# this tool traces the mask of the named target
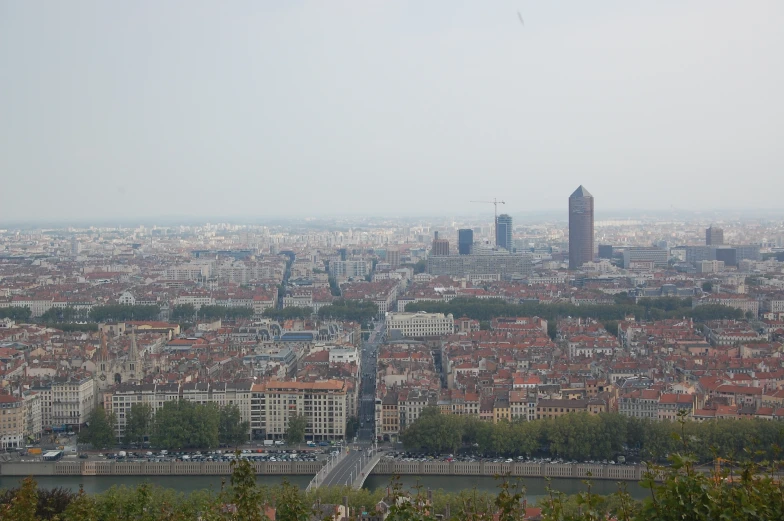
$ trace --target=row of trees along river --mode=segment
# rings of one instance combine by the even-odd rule
[[[634,418],[611,413],[596,414],[572,413],[551,419],[493,423],[481,421],[477,417],[440,414],[436,407],[425,408],[418,420],[401,432],[401,441],[408,450],[432,453],[456,453],[462,448],[485,455],[513,457],[520,456],[548,456],[580,461],[613,459],[617,456],[632,454],[644,460],[662,461],[679,447],[673,435],[682,430],[691,439],[701,440],[690,449],[699,462],[711,461],[716,455],[726,458],[735,458],[749,450],[757,451],[760,458],[773,459],[777,457],[778,447],[784,446],[784,428],[781,423],[756,420],[714,420],[707,422],[685,422],[682,427],[679,423]]]

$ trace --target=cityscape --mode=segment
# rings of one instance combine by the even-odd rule
[[[594,2],[298,2],[74,1],[0,2],[0,521],[634,521],[784,519],[784,183],[782,69],[784,3],[767,0],[740,5],[723,0],[650,3],[601,0]]]
[[[232,461],[230,446],[241,446],[244,459],[286,465],[284,473],[317,474],[309,487],[340,485],[361,487],[371,473],[429,473],[400,448],[442,452],[437,474],[454,474],[460,443],[437,448],[416,439],[418,420],[429,412],[492,425],[545,422],[578,413],[672,424],[680,418],[697,423],[725,420],[784,421],[784,221],[753,219],[727,221],[597,220],[594,213],[602,204],[582,185],[565,198],[563,220],[522,224],[504,212],[486,220],[400,222],[261,226],[224,223],[170,226],[5,229],[0,232],[0,340],[4,417],[0,430],[6,472],[29,472],[35,460],[57,460],[61,472],[92,475],[119,472],[112,464],[149,463],[124,473],[174,473],[172,465]],[[621,442],[605,452],[568,456],[592,465],[592,475],[641,480],[642,455]],[[485,475],[497,474],[503,465],[529,464],[539,449],[509,447],[502,458],[488,458]],[[206,427],[174,436],[169,422],[180,415]],[[214,433],[192,415],[208,405],[216,411]],[[232,428],[217,427],[225,412]],[[223,447],[224,454],[191,451]],[[109,428],[99,442],[97,423]],[[286,454],[291,446],[301,448],[297,457]],[[576,465],[556,475],[575,475]],[[185,401],[197,409],[176,410]],[[546,475],[538,463],[531,475]]]

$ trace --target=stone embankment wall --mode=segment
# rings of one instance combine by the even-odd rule
[[[56,462],[24,462],[4,463],[0,465],[0,476],[68,476],[81,475],[85,476],[116,475],[228,475],[233,471],[229,462],[126,462],[104,461],[60,461]],[[257,474],[278,475],[315,475],[324,463],[320,461],[309,461],[305,462],[252,462]]]
[[[491,476],[508,474],[514,477],[540,477],[592,479],[604,479],[637,481],[641,480],[646,467],[635,465],[559,464],[520,462],[507,463],[479,462],[414,461],[410,462],[386,459],[382,459],[376,466],[373,473],[377,474],[465,476],[469,475],[482,476]]]

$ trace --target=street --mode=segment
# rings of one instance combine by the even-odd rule
[[[374,425],[375,419],[375,393],[378,347],[382,342],[384,321],[379,321],[370,336],[367,342],[363,342],[361,356],[361,388],[359,408],[359,419],[361,427],[358,432],[358,441],[363,442],[371,442],[374,438],[375,429]]]

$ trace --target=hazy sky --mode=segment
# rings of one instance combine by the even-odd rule
[[[784,187],[784,11],[783,1],[469,1],[157,1],[0,1],[0,220],[114,218],[168,215],[253,216],[365,213],[376,215],[476,212],[472,199],[505,198],[508,213],[566,208],[568,195],[581,183],[593,194],[599,209],[734,208],[780,208]]]

